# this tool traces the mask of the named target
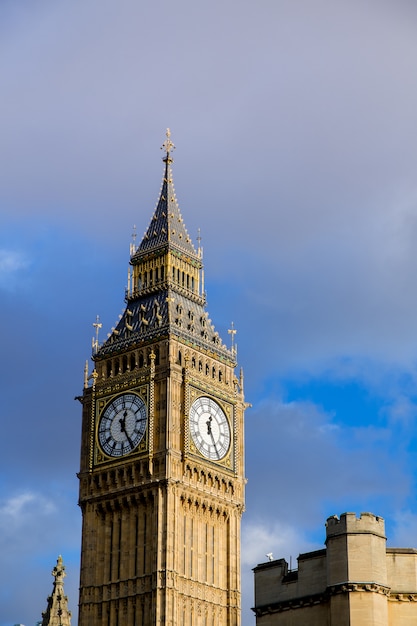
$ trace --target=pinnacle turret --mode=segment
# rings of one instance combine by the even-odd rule
[[[57,560],[57,564],[54,568],[51,573],[54,579],[52,594],[47,599],[48,602],[46,611],[42,613],[42,626],[71,626],[71,613],[68,609],[68,600],[64,593],[64,587],[63,580],[66,575],[62,557],[60,555]]]

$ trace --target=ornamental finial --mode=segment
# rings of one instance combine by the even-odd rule
[[[228,330],[228,332],[231,336],[231,345],[232,343],[231,349],[232,353],[236,358],[237,354],[237,347],[235,343],[235,336],[237,332],[237,331],[234,326],[234,324],[235,323],[231,322],[231,329]]]
[[[96,316],[96,321],[92,325],[95,329],[95,339],[93,336],[92,343],[93,355],[97,354],[99,346],[99,331],[102,327],[102,323],[98,320],[100,320],[99,315]]]
[[[161,147],[166,153],[166,156],[164,160],[171,160],[170,157],[170,152],[171,152],[175,149],[175,145],[173,143],[170,138],[171,136],[171,132],[169,128],[168,128],[166,132],[166,138],[164,142]]]

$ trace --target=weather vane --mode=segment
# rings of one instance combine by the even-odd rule
[[[166,134],[166,138],[161,148],[162,149],[166,152],[167,157],[169,157],[170,152],[174,150],[175,149],[175,145],[173,143],[170,138],[171,136],[171,132],[169,128],[167,128]]]

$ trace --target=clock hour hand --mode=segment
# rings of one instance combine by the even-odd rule
[[[212,436],[211,422],[213,418],[211,415],[208,420],[206,422],[207,430],[207,434]]]
[[[125,409],[125,411],[122,418],[119,418],[119,422],[121,430],[121,432],[125,434],[128,441],[132,449],[134,448],[134,445],[126,429],[126,425],[125,424],[127,415],[127,411]]]
[[[211,438],[213,443],[213,446],[216,452],[218,458],[220,458],[219,451],[218,453],[217,446],[216,441],[215,441],[211,426],[211,423],[213,419],[213,416],[210,415],[209,419],[206,422],[207,430],[207,434],[210,435]]]

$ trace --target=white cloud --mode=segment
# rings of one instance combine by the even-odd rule
[[[24,268],[28,266],[28,261],[22,253],[17,251],[2,249],[0,249],[0,276],[9,274],[17,271]]]
[[[12,497],[0,506],[0,519],[13,518],[19,518],[22,514],[24,512],[23,509],[27,504],[32,503],[36,499],[34,493],[24,493]]]
[[[41,613],[46,607],[46,599],[52,588],[52,579],[50,573],[59,554],[62,554],[67,568],[67,576],[65,589],[75,616],[78,596],[78,577],[80,534],[80,514],[75,504],[75,497],[68,498],[53,485],[44,485],[51,492],[29,489],[10,492],[0,503],[0,549],[2,564],[0,571],[0,593],[2,612],[0,619],[1,626],[13,623],[34,623],[41,618]],[[22,599],[21,578],[22,570],[31,582],[30,588],[26,589],[23,604]]]
[[[415,423],[417,414],[417,405],[412,399],[404,395],[400,395],[393,399],[391,403],[384,408],[382,412],[394,426],[402,426],[408,428]]]
[[[254,520],[247,523],[243,522],[242,531],[242,565],[253,567],[268,560],[267,555],[272,553],[274,559],[285,558],[289,563],[292,559],[292,566],[296,568],[296,558],[299,553],[318,547],[307,541],[298,527],[293,524],[289,524],[278,520],[274,522],[270,519],[263,521],[258,520]]]
[[[305,529],[296,524],[285,522],[279,519],[274,520],[266,512],[262,521],[255,516],[245,515],[243,519],[241,549],[242,575],[242,624],[247,625],[253,624],[254,618],[251,608],[254,603],[254,576],[252,571],[255,566],[268,560],[267,554],[272,553],[274,559],[285,558],[291,570],[298,567],[297,558],[300,553],[320,548],[323,544],[317,545],[307,539],[304,533]],[[275,496],[271,490],[271,499]]]
[[[19,280],[19,272],[20,272],[28,267],[29,262],[25,254],[20,251],[5,249],[0,249],[0,287],[15,290],[23,283]]]
[[[0,503],[0,529],[2,530],[0,542],[9,541],[10,537],[15,535],[16,531],[31,527],[41,522],[41,520],[56,513],[56,505],[48,498],[39,493],[32,491],[25,491],[20,493],[9,496],[10,497]]]
[[[388,507],[404,505],[411,493],[411,482],[408,474],[410,457],[404,449],[404,439],[403,434],[385,424],[364,423],[360,425],[350,425],[327,413],[320,407],[311,402],[286,402],[269,397],[248,412],[246,423],[246,435],[249,442],[258,441],[258,446],[247,444],[247,515],[253,520],[257,515],[267,519],[275,519],[276,523],[290,525],[294,519],[298,533],[303,528],[318,526],[323,522],[322,518],[348,510],[360,511],[367,508],[384,517]],[[330,511],[323,502],[333,503]]]

